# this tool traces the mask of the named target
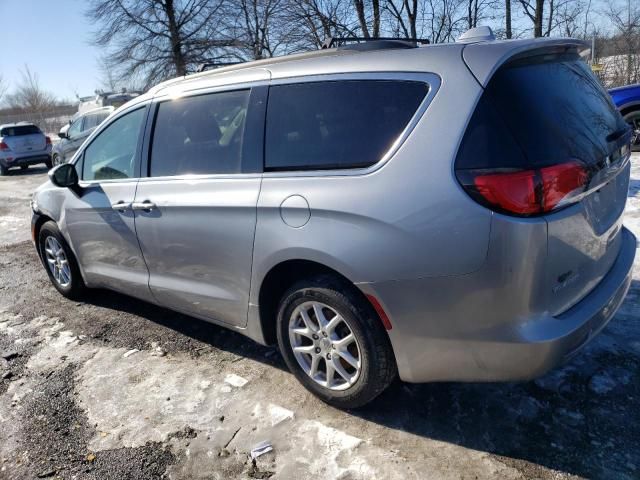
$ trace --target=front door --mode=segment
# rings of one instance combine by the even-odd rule
[[[150,275],[149,285],[157,301],[169,307],[204,318],[239,326],[246,325],[257,203],[261,179],[259,172],[248,173],[243,167],[250,160],[254,161],[261,151],[246,146],[255,142],[254,134],[262,130],[246,119],[253,115],[251,90],[246,89],[179,98],[158,102],[149,160],[148,177],[140,179],[134,204],[138,237]]]
[[[65,206],[65,223],[70,235],[71,242],[88,284],[92,286],[106,287],[148,300],[152,299],[148,287],[148,274],[135,233],[134,212],[130,207],[134,200],[138,176],[141,132],[146,118],[147,107],[139,107],[121,115],[100,132],[84,150],[76,164],[80,178],[80,189],[76,192],[69,190]]]

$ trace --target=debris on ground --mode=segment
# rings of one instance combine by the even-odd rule
[[[242,377],[235,374],[227,374],[224,380],[224,381],[230,385],[235,387],[240,388],[244,386],[248,383],[248,380]]]
[[[132,349],[123,354],[124,359],[125,358],[128,358],[129,356],[134,355],[134,354],[139,352],[141,350],[137,349]]]
[[[267,453],[273,451],[273,447],[268,440],[263,440],[265,441],[260,442],[253,447],[250,453],[251,459],[254,460],[262,455]]]

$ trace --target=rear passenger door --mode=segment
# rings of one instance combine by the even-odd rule
[[[257,202],[261,180],[263,129],[266,86],[195,95],[157,101],[147,156],[147,177],[139,181],[134,204],[137,234],[149,272],[149,285],[157,301],[169,307],[204,318],[239,326],[246,325]]]

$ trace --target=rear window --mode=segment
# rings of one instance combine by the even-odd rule
[[[587,164],[595,163],[614,150],[614,143],[626,134],[626,126],[609,97],[587,65],[577,54],[554,55],[540,55],[516,60],[499,69],[489,83],[470,121],[457,158],[456,167],[461,169],[502,167],[509,168],[534,168],[561,163],[573,159],[581,160]]]
[[[41,132],[37,126],[33,125],[22,125],[20,126],[15,126],[2,128],[0,131],[0,136],[6,137],[15,136],[20,136],[34,134],[40,134]]]
[[[344,81],[314,82],[275,86],[270,88],[268,101],[265,154],[265,170],[311,170],[367,167],[379,161],[405,128],[428,92],[428,85],[422,82],[364,80],[360,81]]]

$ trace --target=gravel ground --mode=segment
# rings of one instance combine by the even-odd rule
[[[65,300],[52,288],[29,240],[29,199],[31,190],[45,179],[46,171],[36,168],[0,178],[0,356],[0,479],[49,478],[105,479],[198,478],[319,478],[347,480],[378,478],[481,478],[583,478],[640,479],[640,260],[636,262],[634,282],[625,303],[608,328],[569,363],[533,382],[505,384],[456,384],[406,385],[399,382],[366,409],[352,412],[337,411],[313,398],[286,371],[277,350],[258,345],[233,332],[111,292],[97,290],[80,303]],[[635,155],[626,224],[640,236],[640,155]],[[262,440],[270,441],[275,449],[252,462],[248,452]]]

